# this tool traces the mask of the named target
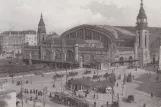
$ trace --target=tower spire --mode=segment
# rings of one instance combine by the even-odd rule
[[[141,4],[140,4],[142,8],[143,6],[143,0],[141,0]]]
[[[41,18],[43,18],[42,13],[41,14]]]

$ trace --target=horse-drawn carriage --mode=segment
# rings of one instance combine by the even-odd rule
[[[64,74],[56,74],[52,77],[56,79],[57,78],[63,78],[64,76]]]
[[[69,72],[67,76],[69,77],[70,76],[77,76],[78,74],[78,72]]]
[[[84,74],[91,74],[91,71],[90,70],[86,70],[85,72],[84,70]]]
[[[93,79],[98,79],[103,76],[101,75],[93,75]]]

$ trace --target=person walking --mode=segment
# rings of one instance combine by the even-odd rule
[[[151,98],[153,98],[153,93],[151,91]]]
[[[146,104],[144,103],[143,107],[146,107]]]
[[[96,102],[94,100],[94,107],[96,107]]]

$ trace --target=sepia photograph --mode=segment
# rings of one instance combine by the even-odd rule
[[[161,107],[161,0],[0,0],[0,107]]]

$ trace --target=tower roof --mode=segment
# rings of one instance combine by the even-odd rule
[[[41,16],[38,26],[45,26],[45,25],[42,14],[41,12]]]
[[[38,26],[38,31],[36,32],[41,33],[46,33],[45,23],[44,22],[43,17],[41,12],[41,16]]]
[[[147,19],[147,17],[145,11],[143,7],[143,0],[141,0],[140,8],[139,13],[137,17],[137,19]]]

